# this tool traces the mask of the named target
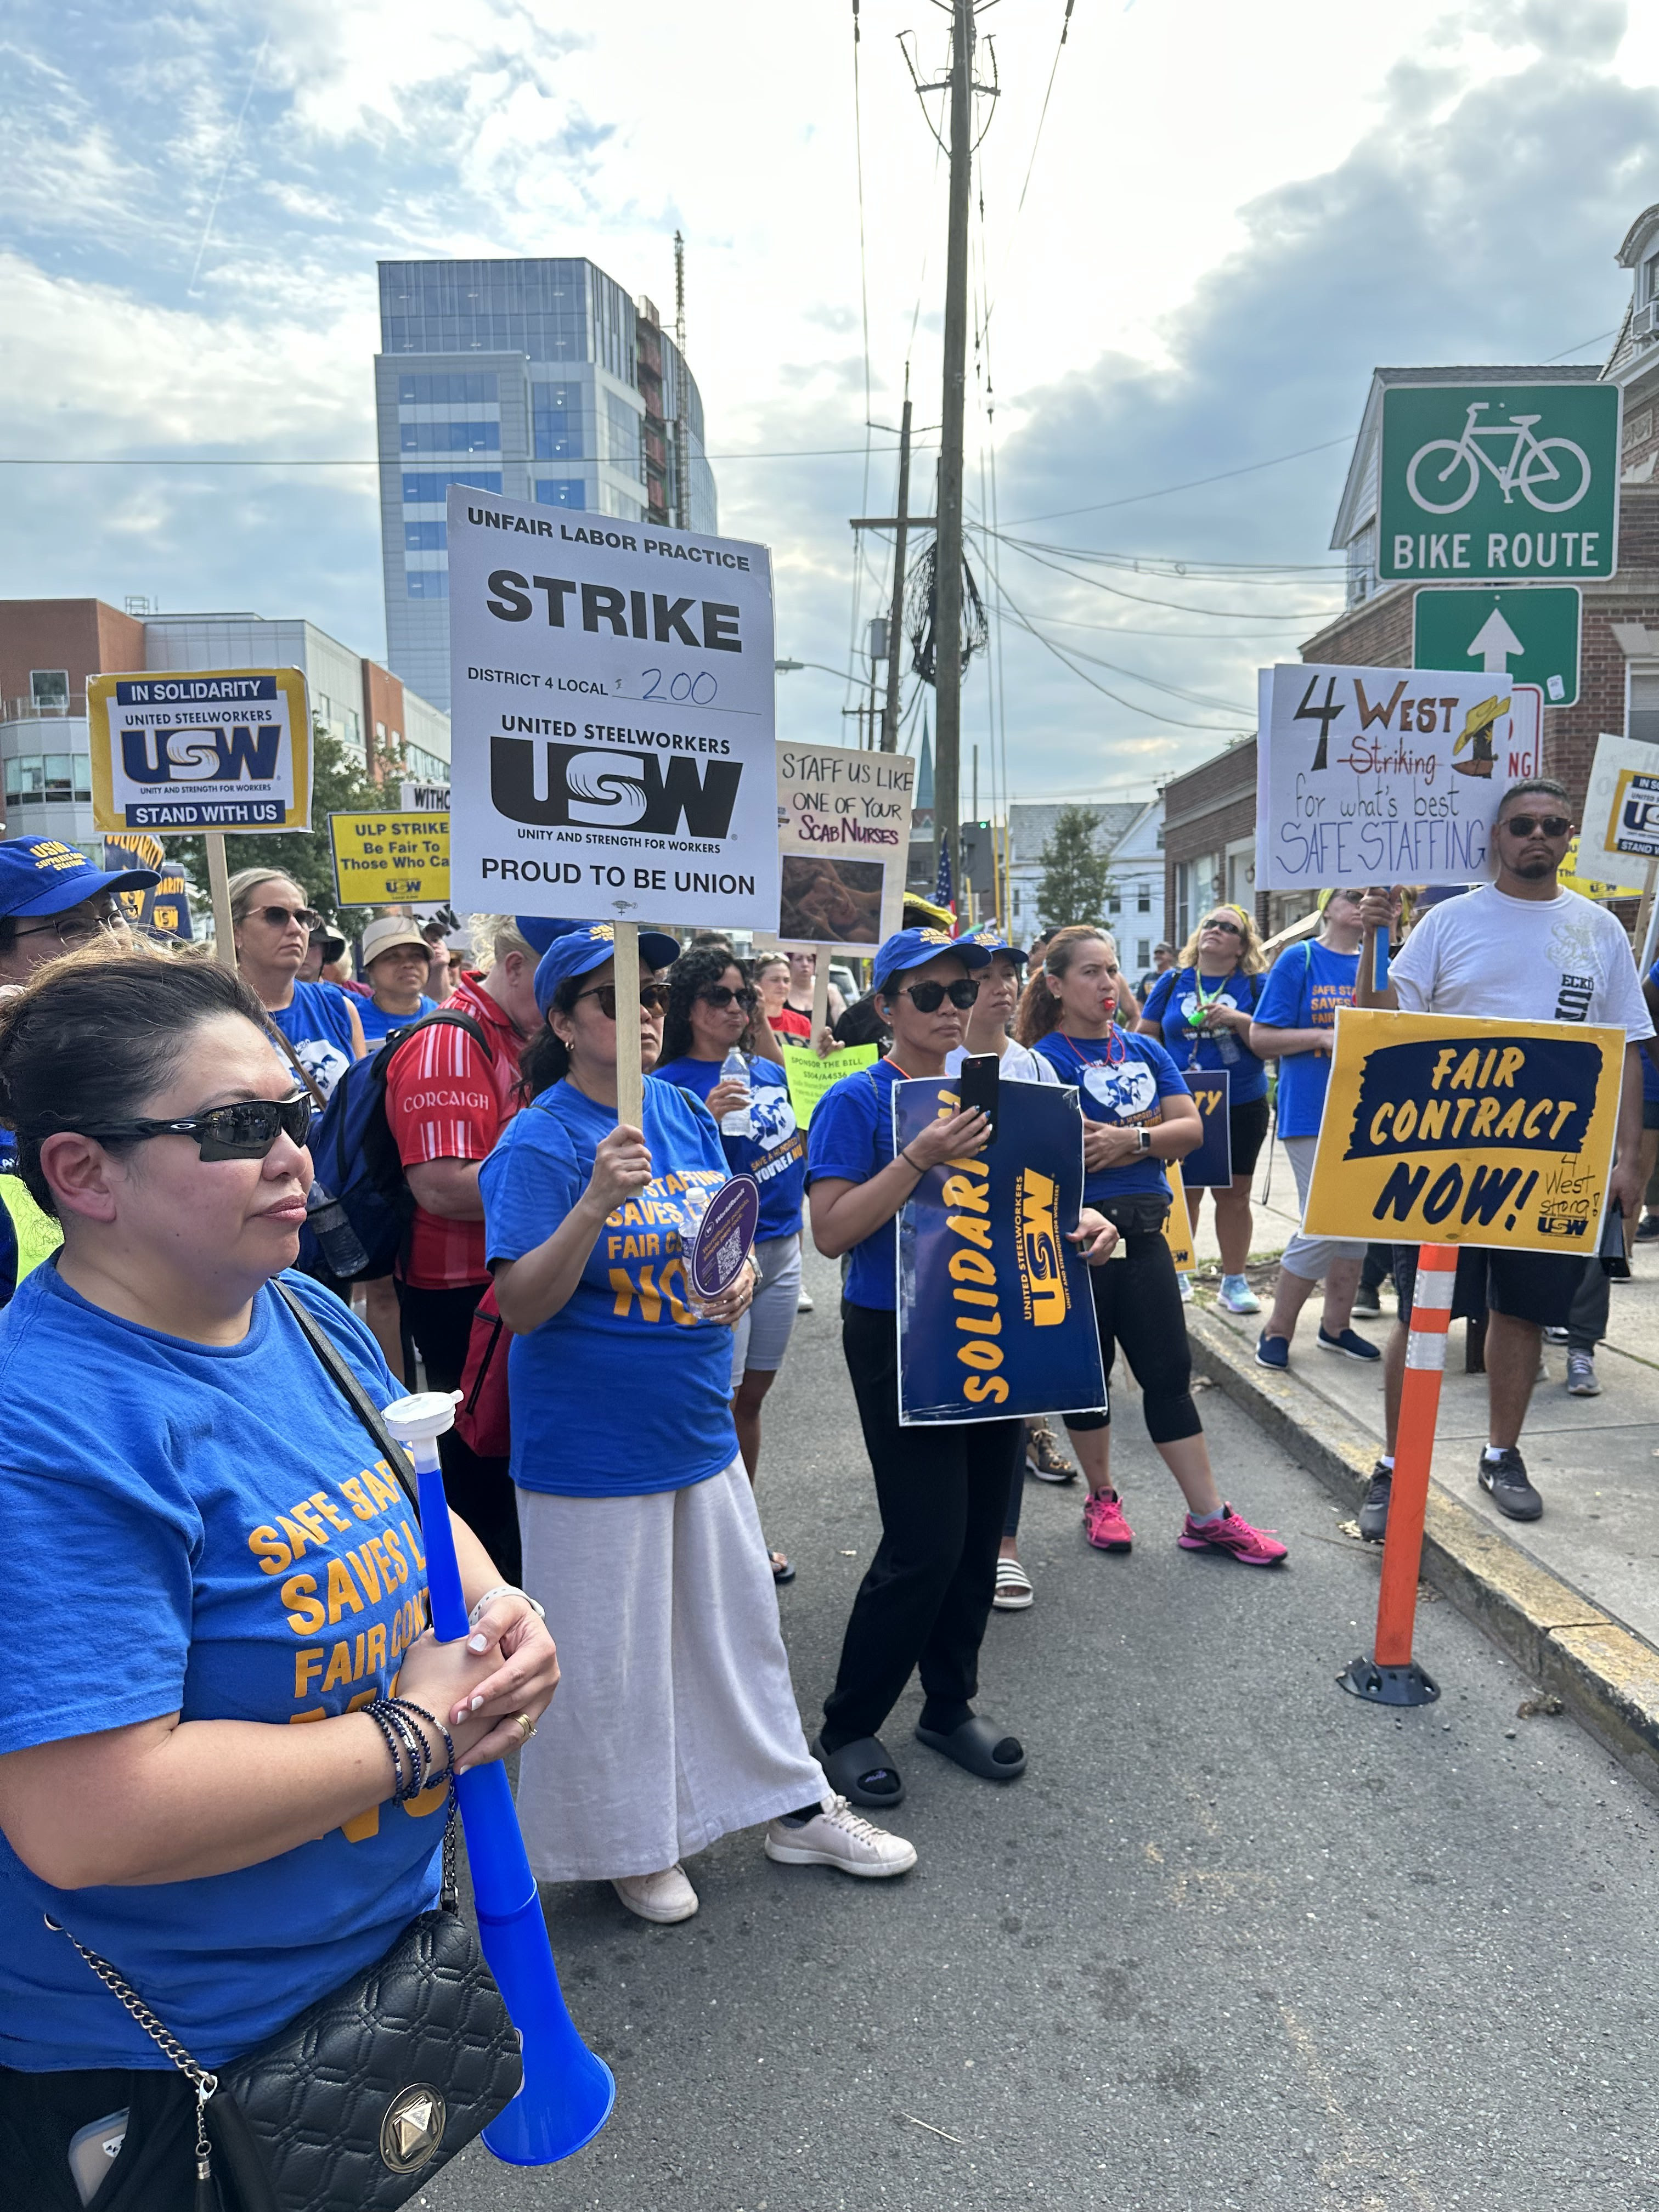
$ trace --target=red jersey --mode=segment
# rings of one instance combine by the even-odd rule
[[[483,1160],[491,1152],[501,1129],[520,1105],[520,1055],[526,1041],[473,971],[468,971],[445,1006],[469,1015],[489,1038],[489,1058],[465,1030],[446,1023],[423,1030],[395,1054],[388,1066],[386,1096],[386,1118],[404,1167],[440,1159]],[[398,1273],[414,1287],[448,1290],[488,1280],[483,1219],[463,1220],[432,1214],[416,1203],[407,1256]]]
[[[811,1045],[812,1042],[812,1030],[810,1014],[802,1012],[786,1003],[777,1014],[769,1018],[772,1030],[781,1041],[792,1044]]]

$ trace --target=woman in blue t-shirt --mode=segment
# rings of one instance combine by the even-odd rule
[[[1229,1311],[1250,1315],[1261,1310],[1244,1273],[1252,1238],[1251,1182],[1269,1119],[1266,1067],[1249,1046],[1249,1030],[1266,965],[1253,918],[1242,907],[1221,903],[1204,917],[1184,945],[1176,966],[1159,976],[1142,1006],[1138,1032],[1158,1038],[1185,1073],[1223,1073],[1227,1076],[1232,1181],[1212,1192],[1223,1272],[1218,1303]],[[1187,1187],[1192,1229],[1196,1235],[1203,1187]]]
[[[483,1652],[425,1635],[424,1554],[416,1510],[313,1349],[284,1293],[324,1332],[377,1405],[399,1395],[368,1334],[335,1297],[290,1268],[305,1213],[310,1103],[270,1048],[258,1000],[231,969],[208,958],[106,946],[48,968],[0,1010],[0,1109],[16,1131],[19,1170],[35,1200],[63,1222],[62,1249],[27,1275],[0,1321],[0,1543],[16,1620],[63,1627],[12,1638],[0,1741],[0,2166],[18,2206],[64,2203],[70,2139],[125,2112],[126,2138],[102,2195],[133,2203],[191,2202],[195,2100],[185,2080],[74,1950],[69,1936],[106,1958],[198,2064],[212,2069],[249,2050],[378,1961],[438,1894],[448,1727],[458,1757],[472,1765],[516,1749],[551,1697],[558,1670],[546,1628],[459,1521],[452,1526]],[[367,1704],[397,1689],[411,1736],[396,1751]],[[423,1743],[428,1788],[409,1755]],[[86,1617],[65,1620],[70,1591]]]
[[[1173,1199],[1163,1163],[1183,1158],[1200,1139],[1200,1116],[1181,1075],[1162,1045],[1115,1024],[1119,969],[1115,941],[1104,933],[1087,925],[1063,928],[1048,941],[1043,968],[1028,983],[1016,1028],[1016,1037],[1052,1061],[1063,1082],[1078,1085],[1084,1113],[1085,1198],[1122,1233],[1119,1255],[1091,1276],[1107,1378],[1119,1343],[1142,1392],[1147,1431],[1185,1496],[1189,1510],[1177,1540],[1183,1549],[1221,1551],[1253,1565],[1277,1565],[1287,1548],[1252,1527],[1220,1499],[1190,1388],[1191,1360],[1177,1277],[1164,1226]],[[1109,1408],[1096,1415],[1066,1414],[1067,1432],[1090,1486],[1085,1509],[1085,1535],[1095,1548],[1127,1553],[1133,1540],[1110,1479]]]
[[[752,1486],[756,1481],[761,1447],[761,1406],[784,1359],[795,1321],[801,1280],[800,1219],[805,1175],[805,1146],[791,1103],[785,1069],[771,1059],[750,1058],[744,1079],[722,1079],[722,1062],[748,1040],[757,1000],[740,967],[723,948],[692,949],[669,969],[662,1054],[653,1079],[684,1086],[702,1099],[720,1127],[722,1149],[732,1173],[750,1175],[760,1186],[760,1214],[752,1257],[758,1274],[752,1302],[732,1331],[732,1412],[740,1451]],[[775,1582],[788,1583],[796,1571],[781,1552],[769,1552]],[[748,1132],[726,1130],[726,1116],[748,1116]]]
[[[508,1330],[511,1450],[526,1580],[555,1619],[568,1684],[555,1717],[523,1756],[519,1803],[532,1864],[541,1881],[610,1881],[627,1909],[656,1923],[687,1919],[699,1903],[680,1862],[733,1830],[767,1822],[766,1856],[787,1864],[828,1864],[866,1876],[896,1875],[915,1863],[910,1844],[872,1829],[830,1794],[805,1743],[778,1623],[777,1600],[730,1408],[731,1334],[753,1294],[752,1263],[720,1300],[697,1303],[689,1287],[685,1260],[711,1195],[729,1176],[718,1133],[705,1107],[668,1082],[645,1082],[639,1127],[617,1121],[617,1019],[636,1019],[647,1073],[659,1053],[666,988],[647,980],[635,1008],[618,1008],[611,925],[580,926],[555,939],[536,968],[535,991],[544,1023],[523,1055],[528,1104],[510,1121],[480,1172],[488,1257]],[[678,955],[676,940],[648,930],[639,939],[641,970],[661,969]]]
[[[325,1103],[347,1068],[368,1050],[361,1022],[351,997],[333,982],[296,981],[312,931],[321,927],[321,920],[292,878],[256,866],[239,871],[229,881],[237,966],[287,1043],[307,1086]]]

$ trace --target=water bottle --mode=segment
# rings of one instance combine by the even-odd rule
[[[746,1097],[744,1103],[723,1115],[720,1123],[721,1134],[750,1138],[754,1134],[751,1105]],[[733,1045],[720,1065],[720,1079],[722,1083],[735,1080],[748,1085],[748,1067],[741,1052]]]
[[[315,1238],[325,1266],[338,1277],[352,1280],[368,1267],[368,1255],[350,1222],[341,1202],[319,1181],[313,1181],[307,1199],[307,1225]]]

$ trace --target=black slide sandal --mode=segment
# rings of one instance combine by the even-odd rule
[[[915,1732],[918,1740],[980,1778],[997,1782],[1012,1781],[1024,1772],[1027,1756],[1018,1741],[981,1716],[973,1716],[950,1732],[932,1731],[918,1724]],[[996,1756],[1010,1746],[1016,1756]]]
[[[902,1801],[905,1787],[890,1753],[877,1736],[858,1738],[832,1754],[825,1754],[821,1735],[813,1739],[809,1748],[823,1769],[833,1790],[857,1805],[890,1810]],[[883,1773],[894,1785],[884,1792],[866,1787],[866,1778]]]

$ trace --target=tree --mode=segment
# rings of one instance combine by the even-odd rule
[[[1038,855],[1042,873],[1036,890],[1039,915],[1043,929],[1049,930],[1072,924],[1103,922],[1105,903],[1110,890],[1109,858],[1097,848],[1095,839],[1102,817],[1087,807],[1068,806],[1060,809],[1051,836]]]
[[[301,887],[310,904],[330,920],[337,920],[338,913],[326,818],[330,811],[371,811],[386,807],[388,795],[373,784],[325,725],[313,720],[312,830],[266,835],[226,835],[227,868],[231,874],[254,865],[289,876]],[[173,848],[193,887],[206,902],[210,896],[205,838],[194,835],[180,837]]]

